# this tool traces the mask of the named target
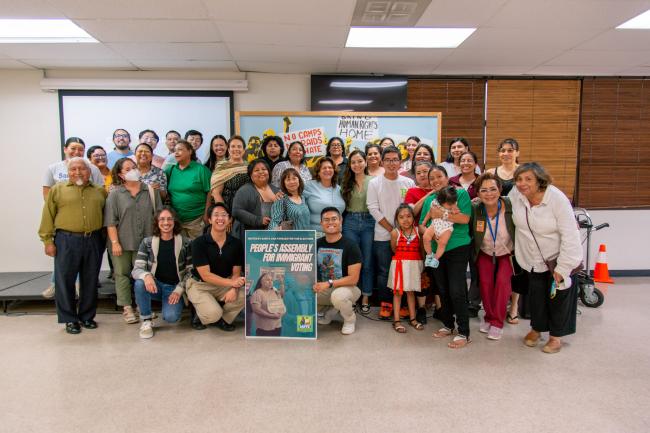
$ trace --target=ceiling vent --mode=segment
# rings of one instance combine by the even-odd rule
[[[351,24],[351,26],[357,26],[362,27],[366,26],[401,27],[411,27],[415,26],[422,15],[431,2],[431,0],[398,1],[384,0],[358,0],[356,5]]]

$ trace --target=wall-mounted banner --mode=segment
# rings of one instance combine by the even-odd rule
[[[402,155],[407,155],[405,143],[409,136],[418,136],[423,143],[429,144],[434,150],[436,161],[440,161],[441,113],[433,112],[343,112],[235,112],[235,130],[248,142],[246,156],[249,162],[261,155],[260,144],[265,137],[274,135],[282,138],[285,144],[285,150],[292,141],[302,141],[306,148],[308,166],[313,167],[318,159],[325,154],[327,141],[332,137],[339,136],[344,142],[347,153],[356,148],[364,149],[367,143],[378,143],[382,137],[391,137],[402,151]]]
[[[248,230],[246,234],[245,244],[246,252],[245,272],[246,280],[246,337],[273,338],[290,338],[317,339],[316,309],[316,296],[312,289],[316,279],[316,243],[314,231],[278,231]]]

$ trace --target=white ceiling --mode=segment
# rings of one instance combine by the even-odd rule
[[[650,71],[650,30],[615,30],[616,26],[650,8],[650,0],[432,0],[416,24],[420,27],[477,27],[477,31],[456,49],[375,49],[343,48],[357,0],[18,0],[0,0],[0,18],[70,18],[98,40],[101,44],[0,44],[0,69],[33,68],[41,69],[180,70],[246,71],[284,73],[380,73],[422,75],[648,75]]]

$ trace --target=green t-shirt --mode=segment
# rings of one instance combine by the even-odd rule
[[[446,252],[457,247],[470,244],[471,240],[469,233],[469,224],[462,224],[454,223],[453,227],[453,231],[446,248]],[[472,207],[469,195],[464,189],[457,189],[458,198],[457,205],[460,211],[467,216],[471,216]],[[430,209],[432,201],[438,196],[434,193],[427,198],[423,204],[420,222],[421,224]],[[432,244],[432,249],[435,253],[438,244],[433,239]],[[432,223],[429,220],[427,227]]]
[[[204,214],[207,194],[210,192],[210,185],[211,173],[209,169],[203,165],[191,160],[189,165],[184,169],[180,169],[177,165],[171,165],[165,168],[165,174],[168,180],[168,193],[170,194],[171,204],[178,214],[179,218],[182,222],[188,222],[196,219],[200,217]]]

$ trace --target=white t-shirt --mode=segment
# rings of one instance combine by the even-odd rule
[[[403,203],[406,193],[410,188],[415,187],[413,180],[403,176],[399,176],[394,180],[387,179],[384,174],[374,178],[368,183],[367,200],[368,209],[370,213],[376,221],[374,236],[374,240],[379,241],[389,241],[391,236],[389,231],[388,231],[378,223],[384,218],[392,225],[394,225],[395,212],[401,203]]]
[[[48,166],[45,174],[42,186],[51,187],[60,182],[67,182],[69,178],[68,175],[67,161],[63,160]],[[91,182],[99,186],[104,186],[104,177],[96,166],[90,164],[91,170]]]

